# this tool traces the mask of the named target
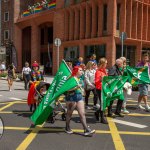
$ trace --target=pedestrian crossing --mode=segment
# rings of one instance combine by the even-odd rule
[[[121,137],[124,135],[128,136],[131,135],[136,135],[141,136],[139,135],[145,136],[149,136],[150,134],[147,130],[144,130],[145,127],[147,128],[150,126],[148,125],[147,124],[148,127],[144,126],[145,125],[140,124],[134,120],[136,122],[131,124],[130,120],[126,120],[127,117],[123,120],[119,120],[110,118],[106,118],[108,119],[108,129],[104,129],[103,130],[102,125],[97,128],[95,133],[96,135],[93,139],[97,137],[99,138],[101,136],[97,136],[104,134],[109,136],[111,135],[112,136],[112,140],[114,144],[114,149],[118,150],[127,148],[126,147],[126,143],[124,143],[124,139]],[[5,127],[5,131],[6,129],[8,133],[9,132],[15,131],[15,132],[20,134],[21,133],[16,131],[23,131],[25,132],[30,130],[30,133],[17,145],[16,143],[16,149],[24,149],[25,147],[28,148],[35,142],[32,141],[34,141],[40,137],[40,133],[44,132],[45,134],[46,132],[49,133],[62,132],[62,134],[60,134],[64,136],[68,136],[64,133],[64,135],[63,135],[64,129],[65,128],[56,128],[53,126],[49,127],[47,123],[46,123],[41,126],[31,127],[25,126],[25,125],[21,127],[20,125],[16,126],[11,126],[11,124],[7,124]],[[14,97],[9,97],[13,100],[17,100],[16,101],[3,103],[4,105],[0,106],[0,114],[4,116],[5,115],[7,116],[5,117],[6,119],[8,115],[12,115],[20,119],[22,115],[18,115],[20,114],[18,113],[26,115],[32,112],[23,111],[19,111],[21,108],[19,107],[23,104],[27,104],[25,100],[20,100]],[[148,118],[150,115],[149,113],[146,114],[142,113],[138,115],[137,113],[131,113],[127,115],[128,117],[129,116],[137,118],[137,116],[141,118],[146,117]],[[136,125],[138,128],[141,127],[140,130],[136,131],[130,131],[126,130],[125,126],[127,126],[127,124],[131,126]],[[76,123],[76,128],[73,129],[73,132],[82,134],[84,131],[78,128],[77,124]],[[120,130],[120,128],[118,128],[118,124],[121,124],[124,128],[124,130]],[[12,107],[16,109],[13,111],[9,111],[13,109],[7,109],[10,108]],[[136,102],[131,99],[129,102],[131,103]],[[88,116],[88,119],[92,117],[94,116]],[[60,124],[59,120],[57,120],[58,124]],[[77,110],[74,114],[74,115],[77,114]],[[86,110],[89,112],[92,110]],[[17,112],[17,108],[19,108],[19,109]],[[61,97],[62,99],[64,98],[62,97]],[[64,127],[64,122],[63,125]],[[96,128],[96,123],[95,126]]]

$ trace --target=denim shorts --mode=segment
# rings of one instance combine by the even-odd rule
[[[81,93],[72,93],[74,94],[67,95],[65,99],[67,100],[65,101],[72,102],[78,102],[84,99],[83,98],[83,97]]]
[[[148,85],[146,84],[140,84],[139,87],[139,95],[142,96],[147,96],[148,94]]]

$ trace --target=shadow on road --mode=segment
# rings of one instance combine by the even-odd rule
[[[12,110],[13,113],[18,115],[19,116],[26,117],[30,117],[33,113],[27,110]]]

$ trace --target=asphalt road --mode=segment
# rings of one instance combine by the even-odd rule
[[[38,126],[34,127],[30,119],[28,118],[32,115],[29,111],[29,108],[26,102],[28,91],[25,91],[22,82],[14,82],[14,86],[11,92],[8,91],[7,82],[4,80],[0,80],[0,117],[2,118],[4,125],[4,131],[3,135],[0,140],[0,150],[15,150],[13,149],[22,150],[26,149],[31,150],[60,150],[58,149],[65,150],[121,150],[150,150],[150,112],[147,112],[136,109],[137,102],[136,102],[138,94],[137,92],[133,92],[133,93],[128,99],[127,107],[130,112],[131,113],[123,118],[116,117],[115,119],[107,118],[110,124],[106,125],[102,124],[96,121],[94,115],[94,110],[86,110],[86,115],[88,124],[92,129],[96,129],[96,133],[91,137],[85,137],[83,134],[82,126],[79,120],[78,113],[74,112],[71,122],[71,127],[75,134],[69,135],[64,132],[65,122],[61,118],[61,113],[56,116],[54,124],[46,122],[42,126]],[[90,101],[92,106],[92,95]],[[65,102],[61,104],[65,106]],[[63,99],[63,97],[60,98]]]

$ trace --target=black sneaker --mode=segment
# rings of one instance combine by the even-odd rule
[[[95,130],[93,130],[89,128],[89,129],[84,132],[85,137],[86,136],[89,136],[93,135],[94,132],[95,134]]]
[[[73,134],[73,131],[70,129],[65,129],[65,132],[69,134]]]
[[[107,122],[106,118],[102,117],[104,118],[101,118],[101,123],[106,124],[108,124],[108,120]]]

